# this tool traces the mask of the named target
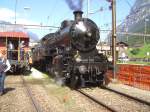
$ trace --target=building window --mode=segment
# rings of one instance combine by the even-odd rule
[[[6,39],[1,37],[0,38],[0,47],[2,47],[6,46]]]

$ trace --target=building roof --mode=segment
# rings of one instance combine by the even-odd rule
[[[127,47],[129,45],[127,43],[123,42],[118,42],[117,45],[123,45]]]
[[[28,33],[22,32],[0,32],[0,37],[5,37],[16,38],[20,38],[18,37],[23,38],[28,38],[30,37],[26,34]]]

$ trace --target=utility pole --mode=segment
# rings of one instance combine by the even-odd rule
[[[147,30],[147,22],[150,20],[146,18],[144,21],[145,25],[144,24],[145,28],[145,32],[144,32],[146,36]],[[144,44],[146,44],[146,37],[144,35]]]
[[[90,0],[87,0],[87,19],[89,16],[89,10],[90,4]]]
[[[28,14],[31,9],[30,7],[24,7],[24,11],[25,15],[24,13],[25,17],[28,17]]]
[[[128,24],[126,19],[125,21],[125,32],[127,33],[128,31]],[[126,40],[128,44],[128,36],[126,33]]]
[[[17,4],[18,0],[16,0],[15,3],[15,25],[16,23],[16,16]]]
[[[112,51],[113,65],[114,68],[113,73],[113,78],[116,79],[116,0],[112,0]]]

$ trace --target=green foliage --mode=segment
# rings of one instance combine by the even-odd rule
[[[137,55],[140,51],[140,50],[141,49],[138,48],[134,49],[130,51],[133,55]]]
[[[130,48],[128,51],[128,56],[131,58],[150,58],[150,56],[147,56],[147,52],[150,52],[150,44],[145,44],[145,45],[139,48]]]
[[[141,62],[137,61],[139,62],[135,61],[130,61],[126,62],[129,64],[133,64],[142,65],[150,65],[150,62]],[[119,62],[118,61],[118,63],[119,63]]]

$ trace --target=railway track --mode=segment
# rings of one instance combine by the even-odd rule
[[[102,101],[98,100],[92,96],[83,91],[78,89],[79,90],[75,90],[78,92],[90,99],[96,103],[100,105],[101,105],[107,109],[112,112],[117,112],[115,109],[110,107],[104,103]]]
[[[36,112],[43,112],[42,109],[39,104],[37,100],[33,97],[32,92],[30,88],[27,84],[23,76],[24,75],[20,75],[20,76],[22,80],[23,84],[27,91],[27,95],[28,95],[32,103],[35,108]]]
[[[145,104],[149,106],[150,106],[150,102],[137,98],[132,96],[118,91],[107,87],[105,87],[103,88],[109,91],[113,92],[126,97],[134,100],[143,104]]]
[[[126,102],[128,103],[124,103],[128,105],[128,104],[132,104],[134,102],[133,106],[134,105],[140,105],[139,107],[142,107],[142,105],[146,105],[145,109],[146,108],[149,112],[150,110],[150,103],[146,101],[142,100],[138,98],[133,97],[123,93],[117,91],[106,87],[105,86],[102,90],[102,91],[106,91],[108,92],[104,94],[104,95],[105,96],[101,95],[102,94],[98,92],[100,96],[94,97],[96,96],[92,94],[92,95],[88,92],[87,92],[84,90],[78,89],[77,91],[83,95],[87,97],[96,103],[100,105],[101,105],[107,109],[112,112],[121,112],[119,108],[120,108],[125,105],[123,104],[121,104],[122,102]],[[105,102],[106,98],[100,98],[99,100],[99,97],[107,97],[108,94],[107,93],[110,92],[109,95],[110,93],[118,95],[118,98],[120,97],[121,101],[122,100],[119,107],[119,104],[120,103],[117,104],[113,103],[113,102],[112,100],[112,103],[110,99],[107,103],[106,100]],[[129,108],[127,107],[129,112],[132,110],[132,112],[134,108],[136,109],[136,106],[135,107],[129,106]],[[138,109],[137,110],[143,111],[142,109],[140,110],[140,108]],[[122,112],[126,111],[127,110],[122,110]],[[118,100],[119,103],[119,100],[120,99],[117,99],[115,100]],[[114,105],[118,105],[118,106],[112,106]],[[113,97],[111,99],[113,100]],[[115,96],[114,98],[115,99]]]

